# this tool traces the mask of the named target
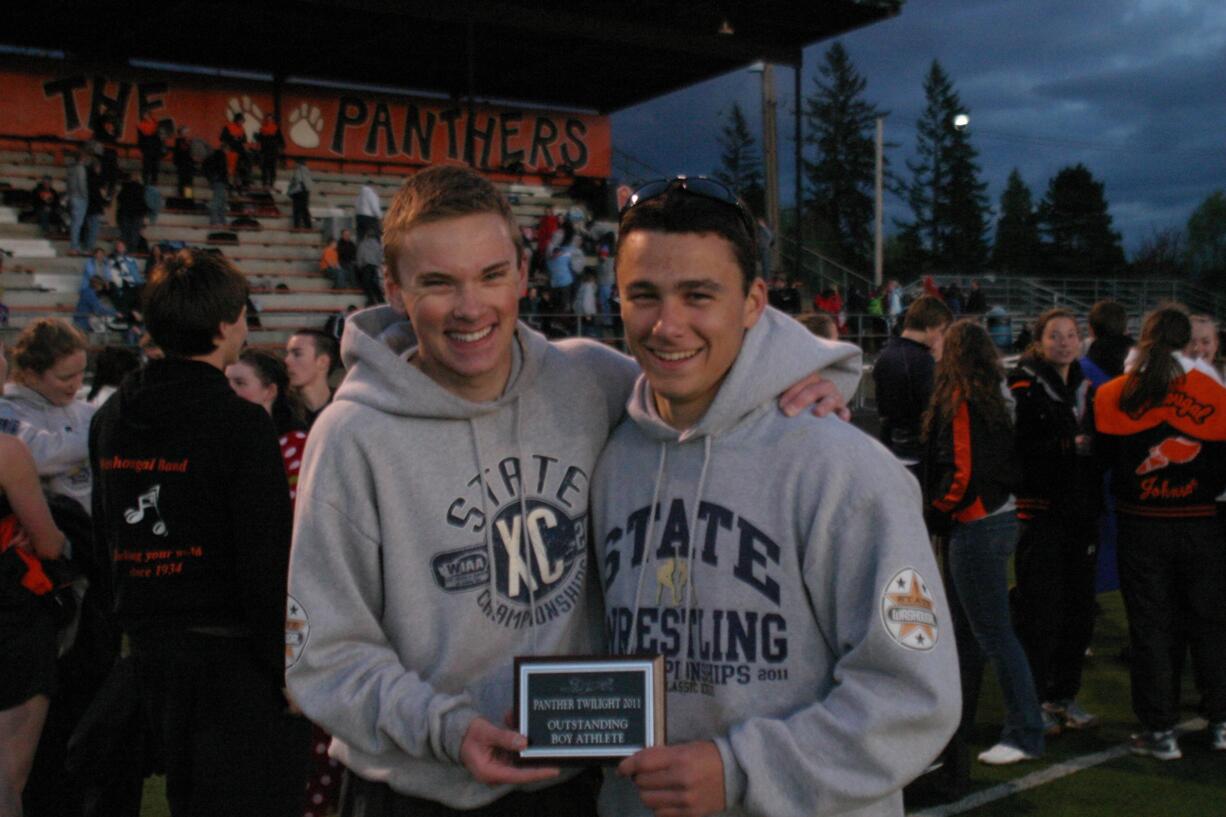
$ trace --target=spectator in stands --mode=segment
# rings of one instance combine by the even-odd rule
[[[535,230],[535,250],[532,271],[534,273],[545,269],[545,265],[553,246],[553,238],[559,227],[559,221],[552,203],[545,206],[545,212],[538,221]]]
[[[355,260],[358,282],[365,294],[367,306],[383,303],[385,299],[381,283],[382,279],[381,271],[383,259],[382,246],[377,232],[370,231],[359,242]]]
[[[161,127],[152,110],[146,110],[137,125],[137,142],[142,161],[141,181],[142,185],[157,186],[161,159],[165,152],[165,144]]]
[[[109,111],[100,109],[96,114],[92,125],[94,154],[99,161],[99,171],[108,201],[114,196],[119,175],[118,153],[116,147],[119,137],[115,115]]]
[[[331,281],[333,288],[341,288],[341,282],[344,278],[344,272],[341,268],[337,246],[337,240],[333,239],[326,244],[321,252],[319,263],[320,274]]]
[[[155,224],[160,216],[164,202],[163,197],[158,187],[150,185],[143,188],[144,200],[147,224],[151,225]]]
[[[129,255],[126,243],[122,239],[114,242],[113,251],[108,260],[110,291],[112,301],[121,314],[127,319],[131,320],[134,312],[139,310],[140,296],[145,284],[145,279],[140,270],[136,259]]]
[[[982,315],[988,311],[988,306],[985,295],[978,279],[972,279],[966,298],[966,302],[964,308],[965,313],[971,315]]]
[[[310,193],[313,186],[313,181],[309,170],[304,159],[298,158],[287,190],[292,202],[292,228],[297,229],[311,229],[312,225],[309,207]]]
[[[1086,354],[1080,360],[1081,369],[1093,386],[1097,387],[1124,373],[1125,361],[1133,344],[1132,338],[1127,335],[1127,312],[1123,305],[1115,301],[1108,299],[1095,303],[1089,312],[1088,323],[1092,341]]]
[[[770,305],[784,312],[794,315],[799,314],[801,307],[801,297],[798,287],[789,286],[783,274],[777,274],[770,281],[770,286],[768,292],[768,298]]]
[[[161,261],[164,253],[162,244],[158,243],[154,243],[149,248],[149,252],[144,266],[143,275],[146,280],[151,276],[153,270]]]
[[[885,306],[885,313],[888,320],[890,333],[895,333],[899,331],[904,312],[901,286],[897,280],[892,279],[887,282],[884,296]]]
[[[963,295],[961,287],[956,280],[951,282],[942,290],[942,294],[951,312],[956,318],[962,314],[963,306]]]
[[[0,403],[0,430],[20,437],[31,450],[46,492],[73,500],[88,512],[92,485],[87,446],[89,427],[95,408],[75,397],[82,387],[86,368],[87,338],[72,325],[58,318],[39,318],[28,324],[18,337],[13,354],[13,381],[4,385],[4,396]]]
[[[67,167],[66,180],[66,194],[69,211],[69,255],[78,255],[83,249],[83,231],[87,215],[89,191],[87,167],[84,157],[81,153],[75,151],[69,154],[70,161]]]
[[[1078,362],[1080,339],[1075,315],[1065,309],[1051,309],[1037,318],[1033,333],[1035,341],[1008,377],[1017,408],[1016,428],[1021,477],[1016,506],[1022,525],[1015,561],[1016,586],[1013,594],[1016,630],[1025,648],[1050,735],[1063,729],[1086,729],[1098,721],[1075,700],[1081,686],[1084,655],[1092,637],[1094,621],[1097,526],[1101,507],[1102,473],[1091,458],[1093,388]]]
[[[59,194],[52,185],[52,181],[50,175],[44,175],[32,191],[34,210],[42,235],[47,236],[50,232],[53,221],[59,227],[62,223],[61,207]]]
[[[235,189],[241,189],[244,185],[239,173],[239,165],[240,157],[245,156],[247,139],[245,128],[245,117],[243,113],[239,112],[234,114],[233,119],[225,124],[221,130],[219,137],[220,144],[225,153],[227,179],[231,187]]]
[[[78,291],[78,300],[74,309],[73,322],[79,330],[85,333],[106,331],[109,327],[109,319],[115,318],[118,313],[111,303],[110,288],[104,278],[87,273]],[[95,251],[95,259],[104,258],[104,251],[100,248]]]
[[[1226,487],[1226,390],[1206,362],[1183,354],[1192,339],[1192,324],[1182,307],[1168,306],[1151,313],[1144,322],[1135,358],[1125,374],[1100,388],[1096,402],[1097,452],[1108,464],[1119,517],[1118,551],[1121,587],[1129,624],[1132,704],[1143,731],[1132,736],[1131,752],[1166,760],[1182,757],[1174,729],[1180,718],[1177,662],[1184,662],[1184,640],[1191,645],[1212,749],[1226,752],[1226,652],[1222,648],[1222,587],[1226,585],[1226,553],[1214,501]]]
[[[952,316],[945,304],[938,299],[925,295],[912,303],[905,314],[902,335],[890,339],[874,363],[873,371],[877,408],[881,423],[879,440],[921,478],[925,451],[922,441],[922,419],[930,401],[936,361],[940,359],[944,333],[952,321]]]
[[[51,516],[39,482],[38,467],[27,446],[19,439],[0,433],[0,565],[0,644],[5,654],[0,666],[0,815],[22,815],[22,792],[31,770],[52,695],[56,688],[57,637],[51,610],[42,597],[50,591],[50,583],[40,561],[57,559],[63,554],[66,541]],[[0,349],[0,383],[3,379],[5,367]]]
[[[94,361],[94,372],[89,389],[85,396],[85,401],[96,408],[100,408],[115,392],[128,374],[140,368],[140,357],[136,350],[127,346],[108,345],[98,352]]]
[[[262,186],[267,190],[271,190],[276,181],[276,170],[285,146],[284,138],[272,114],[267,114],[256,135],[256,139],[259,147]]]
[[[298,329],[287,341],[285,362],[290,383],[304,407],[306,427],[310,428],[324,409],[331,403],[333,395],[329,381],[329,377],[340,361],[337,339],[319,329],[311,328]]]
[[[846,315],[843,299],[837,286],[831,286],[814,297],[814,306],[816,310],[831,315],[835,320],[841,335],[846,331],[845,321]]]
[[[172,814],[241,814],[286,817],[300,814],[309,727],[305,720],[288,714],[284,696],[286,583],[291,516],[289,491],[273,422],[266,412],[233,394],[222,371],[238,357],[246,337],[247,279],[219,254],[185,249],[166,260],[149,283],[146,302],[148,328],[166,355],[123,383],[119,395],[100,409],[90,434],[90,455],[100,474],[94,512],[101,547],[113,564],[107,594],[130,646],[149,722],[165,759],[168,798]],[[142,462],[159,463],[153,472],[139,467]]]
[[[945,334],[941,359],[936,366],[932,400],[924,418],[924,435],[929,448],[926,498],[937,528],[948,531],[945,566],[962,681],[963,711],[960,732],[967,739],[974,727],[984,660],[990,660],[1004,698],[1005,720],[998,742],[978,757],[987,765],[1005,765],[1040,757],[1044,748],[1043,716],[1026,656],[1010,622],[1008,565],[1018,540],[1013,499],[1017,480],[1012,408],[1003,388],[1003,374],[996,349],[986,331],[972,320],[956,321]]]
[[[1219,380],[1226,384],[1226,362],[1220,353],[1220,333],[1216,322],[1210,315],[1198,314],[1191,316],[1192,340],[1188,350],[1188,356],[1205,361],[1218,376]]]
[[[614,252],[616,243],[616,235],[612,232],[606,232],[598,239],[596,247],[597,257],[596,271],[598,290],[598,305],[603,324],[607,327],[608,323],[607,317],[614,311],[611,306],[611,295],[616,285]]]
[[[178,130],[178,134],[174,142],[173,151],[173,162],[176,169],[178,196],[191,198],[196,168],[196,161],[193,154],[193,141],[190,128],[182,125]]]
[[[344,329],[347,320],[358,308],[356,304],[350,304],[343,310],[339,310],[328,317],[325,323],[323,331],[328,335],[334,338],[339,346],[343,337]]]
[[[575,303],[574,309],[578,319],[579,327],[578,335],[584,337],[600,338],[600,328],[597,321],[598,313],[597,285],[595,274],[590,271],[584,271],[581,276],[580,282],[576,290]]]
[[[551,251],[546,265],[549,273],[549,285],[552,292],[552,308],[555,313],[564,314],[572,312],[576,272],[582,268],[582,256],[577,245],[577,236],[568,220],[560,232],[563,238]]]
[[[103,174],[101,162],[96,159],[87,167],[87,204],[84,233],[82,240],[82,249],[88,252],[92,252],[96,244],[105,212],[110,203],[111,199],[106,180]]]
[[[367,179],[360,189],[355,198],[354,208],[356,227],[359,242],[374,231],[377,236],[380,230],[382,211],[378,195],[374,189],[372,180]]]
[[[340,266],[346,273],[346,288],[353,287],[356,276],[356,268],[357,246],[353,240],[351,231],[347,228],[343,228],[337,243],[337,255]]]
[[[922,287],[925,294],[938,299],[944,302],[944,295],[932,275],[923,276],[922,283]]]
[[[116,218],[122,240],[138,251],[143,240],[141,233],[146,213],[146,206],[143,186],[124,171],[120,177],[121,182],[117,199]]]
[[[227,224],[228,205],[227,200],[227,177],[226,154],[220,148],[211,152],[203,163],[202,172],[210,186],[211,196],[208,208],[209,216],[209,225],[214,226],[223,226]]]

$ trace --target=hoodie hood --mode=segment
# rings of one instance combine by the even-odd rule
[[[347,371],[344,381],[334,396],[334,402],[353,401],[395,416],[442,419],[469,419],[495,413],[518,398],[537,379],[549,342],[521,321],[516,332],[518,371],[513,368],[511,380],[499,399],[485,403],[468,401],[448,391],[408,362],[418,345],[408,319],[390,306],[383,305],[356,312],[347,319],[341,346],[341,357]]]
[[[118,389],[121,420],[133,428],[146,429],[181,425],[187,420],[213,411],[219,400],[231,399],[234,395],[222,371],[207,363],[181,358],[169,358],[150,362],[146,367],[128,375]]]
[[[706,436],[717,436],[733,428],[746,417],[765,405],[774,403],[787,388],[813,372],[820,370],[824,378],[833,382],[845,399],[850,399],[857,389],[861,375],[862,351],[852,344],[825,340],[813,335],[795,319],[773,308],[767,308],[757,323],[747,331],[741,350],[721,385],[714,400],[700,421],[690,429],[679,431],[666,424],[656,409],[654,394],[646,376],[640,375],[627,408],[629,415],[649,436],[662,441],[685,441]]]

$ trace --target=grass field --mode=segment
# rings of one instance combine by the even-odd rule
[[[1187,734],[1181,741],[1184,759],[1169,763],[1127,755],[962,813],[976,817],[1030,817],[1040,815],[1055,817],[1226,817],[1226,753],[1209,751],[1205,731]],[[1118,656],[1126,640],[1125,618],[1118,592],[1099,596],[1102,612],[1097,621],[1091,657],[1087,659],[1081,703],[1102,718],[1099,727],[1086,733],[1067,733],[1049,741],[1043,760],[1000,769],[975,765],[971,791],[983,791],[1065,761],[1106,750],[1124,743],[1136,726],[1130,707],[1128,669]],[[985,678],[973,753],[996,742],[1002,715],[998,691],[990,670]],[[168,817],[161,778],[148,780],[141,817]],[[1181,720],[1193,719],[1198,698],[1191,686],[1190,669],[1184,672],[1184,711]]]

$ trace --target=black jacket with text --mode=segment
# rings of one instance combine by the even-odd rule
[[[288,485],[274,425],[264,408],[235,396],[221,371],[205,363],[180,359],[155,361],[126,379],[118,392],[95,414],[90,431],[90,456],[95,476],[93,496],[95,542],[111,565],[108,595],[121,624],[127,633],[162,627],[193,629],[238,636],[249,641],[254,657],[280,686],[283,678],[286,590],[292,517]]]

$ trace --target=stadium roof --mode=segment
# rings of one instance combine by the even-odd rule
[[[525,101],[609,113],[760,60],[796,65],[804,46],[896,14],[903,0],[588,0],[584,2],[464,0],[158,0],[37,0],[8,7],[0,39],[22,47],[64,52],[73,61],[106,63],[134,59],[264,72],[283,76],[402,87],[463,97]]]

